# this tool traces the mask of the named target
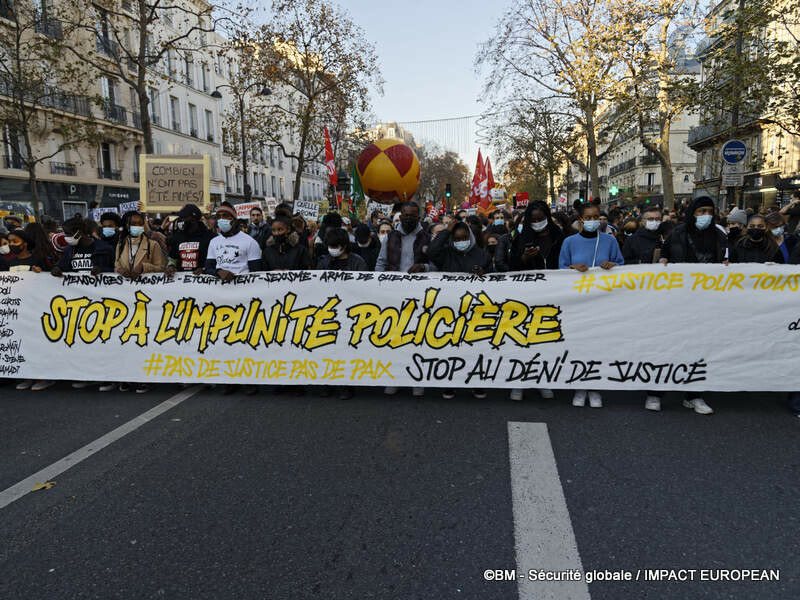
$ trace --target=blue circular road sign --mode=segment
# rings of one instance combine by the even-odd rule
[[[740,140],[730,140],[723,145],[722,152],[723,160],[729,164],[733,164],[743,161],[747,152],[746,145]]]

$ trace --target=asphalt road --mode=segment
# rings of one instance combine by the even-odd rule
[[[800,527],[797,506],[800,489],[799,419],[791,415],[777,395],[709,395],[716,414],[705,418],[680,407],[679,396],[667,395],[663,413],[645,413],[641,396],[625,393],[605,394],[606,409],[571,408],[567,391],[546,402],[535,397],[513,404],[499,390],[478,401],[464,393],[447,402],[431,391],[421,400],[405,392],[391,398],[369,388],[348,401],[319,397],[311,387],[304,396],[266,391],[256,396],[222,395],[219,390],[204,390],[54,478],[54,487],[28,494],[0,510],[0,599],[225,599],[517,599],[517,583],[484,580],[485,569],[536,569],[538,565],[517,564],[509,462],[508,422],[546,423],[584,570],[691,569],[780,569],[780,582],[600,582],[589,585],[591,599],[744,598],[797,599],[800,595],[800,570],[796,558]],[[177,387],[163,386],[146,395],[73,391],[64,384],[40,394],[0,386],[0,492],[179,392]]]

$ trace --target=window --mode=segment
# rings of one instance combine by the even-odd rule
[[[166,53],[167,65],[167,74],[172,77],[175,73],[175,61],[174,50],[170,49]]]
[[[109,143],[105,142],[100,145],[100,161],[101,177],[110,179],[112,170],[112,159],[111,144]]]
[[[24,168],[25,147],[21,137],[15,129],[9,126],[3,127],[3,137],[4,161],[0,167],[11,169],[20,169]]]
[[[266,178],[265,174],[262,173],[260,179],[261,177],[261,187],[262,195],[266,196],[267,192],[266,187]]]
[[[275,167],[274,148],[270,146],[269,153],[269,159],[270,165],[271,167]]]
[[[646,180],[648,188],[654,187],[655,183],[655,173],[647,173],[646,176]]]
[[[203,63],[201,67],[202,84],[202,88],[204,92],[208,93],[210,88],[209,84],[210,80],[210,75],[207,63]]]
[[[198,127],[197,112],[197,108],[194,104],[189,104],[189,115],[190,135],[193,137],[198,137]]]
[[[151,87],[150,92],[150,114],[151,120],[154,125],[161,125],[160,98],[158,91]]]
[[[184,81],[187,86],[192,87],[194,86],[194,65],[192,57],[189,55],[187,55],[184,60],[184,71],[185,77]]]
[[[285,181],[283,177],[281,177],[280,180],[280,198],[283,200],[285,197]]]
[[[180,106],[179,99],[173,96],[170,96],[170,106],[172,122],[172,129],[177,132],[181,132]]]
[[[270,196],[275,197],[277,192],[276,191],[276,178],[275,176],[271,176]]]
[[[230,177],[230,167],[225,167],[225,171],[224,175],[225,181],[225,185],[226,191],[230,192],[231,190]]]
[[[210,110],[205,110],[205,122],[207,141],[212,142],[215,140],[214,134],[214,127],[213,114]]]

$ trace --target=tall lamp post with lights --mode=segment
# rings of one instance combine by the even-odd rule
[[[231,90],[238,103],[241,131],[240,130],[241,142],[243,181],[245,201],[249,202],[251,198],[251,188],[248,182],[247,153],[245,128],[245,97],[248,92],[255,87],[262,86],[258,94],[260,96],[270,96],[272,92],[266,85],[260,82],[255,82],[242,89],[226,84],[216,86],[215,90],[211,93],[211,97],[219,100],[223,97],[219,89],[226,88]]]

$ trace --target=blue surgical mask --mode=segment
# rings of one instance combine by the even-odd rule
[[[129,228],[130,235],[133,237],[137,238],[141,236],[142,235],[144,231],[144,227],[142,226],[134,226],[132,224]]]
[[[498,225],[500,226],[504,225],[504,219],[502,218],[495,218],[494,221],[494,225]]]
[[[523,227],[524,226],[520,223],[517,228],[518,233],[522,233]]]
[[[598,221],[583,221],[583,229],[589,233],[595,232],[599,229],[601,225],[601,221],[597,220]]]
[[[217,222],[218,227],[221,232],[226,233],[230,231],[232,226],[231,220],[227,219],[219,219]]]
[[[701,215],[695,217],[696,227],[701,230],[704,230],[710,226],[712,222],[713,216],[711,215]]]
[[[102,233],[105,238],[109,238],[114,236],[116,233],[116,228],[108,227],[103,227],[102,229]]]
[[[470,247],[470,240],[465,240],[461,241],[454,241],[453,244],[454,247],[457,251],[464,252]]]

